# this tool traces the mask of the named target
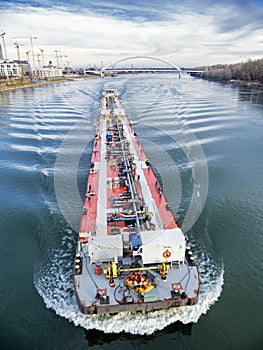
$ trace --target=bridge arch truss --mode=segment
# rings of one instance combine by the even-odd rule
[[[142,59],[147,59],[161,62],[173,68],[179,72],[177,73],[181,73],[181,69],[176,65],[164,59],[158,58],[159,57],[149,56],[140,55],[136,56],[132,56],[120,59],[114,62],[104,66],[101,68],[101,72],[104,72],[111,67],[113,67],[118,64],[124,62],[131,60]]]

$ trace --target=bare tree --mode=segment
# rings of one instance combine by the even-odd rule
[[[224,81],[235,80],[240,80],[246,82],[259,82],[263,83],[263,58],[255,60],[250,59],[245,62],[234,64],[226,65],[220,65],[220,64],[211,66],[197,67],[197,69],[205,71],[202,74],[202,78],[210,80]]]

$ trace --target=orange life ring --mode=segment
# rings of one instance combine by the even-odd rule
[[[163,257],[166,259],[170,258],[171,254],[172,253],[168,250],[167,250],[163,253]]]

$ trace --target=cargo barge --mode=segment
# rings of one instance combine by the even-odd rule
[[[117,90],[109,89],[103,92],[94,141],[82,215],[73,270],[75,293],[80,310],[85,314],[115,314],[121,312],[149,311],[196,304],[198,300],[200,280],[195,259],[183,233],[177,222],[149,160],[148,160],[133,126],[122,105]]]

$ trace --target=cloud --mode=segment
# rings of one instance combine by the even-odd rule
[[[212,9],[218,16],[217,27],[220,32],[230,32],[240,30],[245,28],[249,28],[249,30],[253,30],[262,29],[263,8],[262,3],[259,7],[255,1],[237,1],[230,3],[226,4],[226,6],[222,6],[222,3],[213,5]]]
[[[67,1],[58,1],[55,6],[53,1],[38,1],[25,5],[15,3],[1,2],[0,26],[7,32],[6,41],[9,58],[16,58],[16,53],[13,43],[16,39],[25,45],[21,47],[22,58],[25,58],[25,52],[30,49],[29,35],[35,35],[39,38],[33,42],[36,51],[40,48],[44,49],[46,60],[54,59],[54,51],[57,50],[75,65],[83,65],[103,62],[108,63],[126,56],[139,55],[150,55],[168,59],[175,64],[183,66],[194,66],[219,63],[228,63],[241,61],[248,57],[257,58],[263,52],[262,35],[262,8],[255,1],[247,3],[240,1],[228,3],[223,1],[219,2],[208,0],[199,2],[187,1],[182,4],[176,1],[157,1],[145,2],[148,6],[138,7],[138,1],[118,1],[114,2],[90,1],[87,8],[87,1],[79,2],[69,6]]]

